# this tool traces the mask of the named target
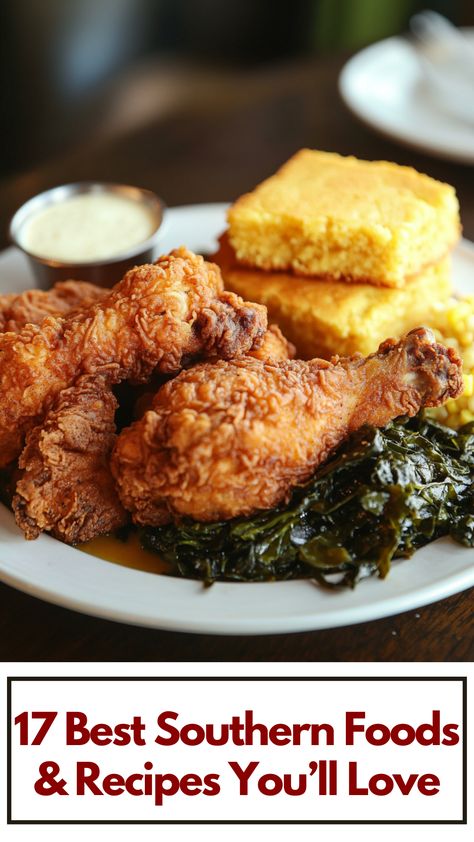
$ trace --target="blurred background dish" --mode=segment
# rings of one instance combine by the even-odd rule
[[[347,62],[340,75],[339,90],[346,104],[354,114],[370,126],[402,143],[412,146],[432,155],[468,164],[474,163],[474,123],[469,119],[474,94],[470,105],[462,91],[447,82],[442,96],[426,73],[419,50],[405,38],[393,37],[367,47]],[[474,52],[474,29],[464,29],[464,36]],[[451,107],[446,107],[447,93],[452,90]],[[466,111],[466,119],[461,118],[464,107]],[[454,102],[459,105],[454,115]]]
[[[447,18],[431,10],[427,10],[413,16],[410,21],[410,28],[417,54],[425,79],[425,83],[438,109],[464,122],[468,122],[474,130],[474,34],[469,30],[465,31],[454,26]]]
[[[157,119],[167,121],[175,115],[186,115],[204,109],[236,108],[274,90],[276,73],[282,91],[295,67],[349,54],[367,45],[407,31],[411,17],[426,7],[426,0],[287,0],[264,0],[144,0],[4,0],[0,5],[0,105],[2,116],[0,177],[26,171],[61,154],[79,151],[86,145],[104,143]],[[405,91],[414,71],[413,53],[406,44],[394,54],[395,67],[387,81],[395,90],[382,90],[384,77],[376,78],[380,71],[379,52],[366,54],[371,60],[360,97],[378,120],[388,119],[387,113],[399,109],[408,129],[412,116],[405,116]],[[448,17],[457,27],[474,25],[474,6],[466,0],[429,0],[429,7]],[[416,123],[426,122],[426,136],[437,132],[437,123],[424,101]],[[443,145],[447,147],[455,137],[448,131]],[[105,178],[102,172],[91,172],[89,178]],[[387,62],[384,46],[380,57]]]

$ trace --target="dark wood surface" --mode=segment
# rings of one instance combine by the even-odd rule
[[[0,246],[6,245],[6,223],[17,206],[31,195],[54,184],[84,179],[114,180],[148,187],[158,192],[169,205],[230,200],[262,180],[300,147],[307,146],[373,159],[387,159],[410,165],[455,185],[460,197],[465,235],[474,239],[474,169],[427,157],[377,136],[348,113],[337,95],[337,77],[343,60],[328,58],[267,71],[264,86],[244,76],[237,96],[210,98],[106,144],[87,144],[63,157],[0,185]],[[474,589],[426,607],[394,617],[350,627],[311,633],[254,637],[225,637],[169,633],[137,628],[84,616],[50,605],[1,584],[0,589],[0,656],[2,660],[69,660],[234,661],[263,660],[271,661],[474,660],[473,620]],[[25,543],[25,552],[34,552],[34,545]]]

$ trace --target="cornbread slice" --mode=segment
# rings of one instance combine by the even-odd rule
[[[286,337],[296,346],[298,356],[304,358],[322,357],[328,358],[335,354],[350,355],[358,351],[366,355],[376,350],[381,341],[389,337],[397,338],[407,331],[421,324],[428,325],[436,312],[449,297],[452,290],[448,257],[410,281],[403,289],[382,288],[367,284],[345,284],[335,281],[299,278],[285,273],[268,272],[244,268],[236,263],[235,256],[224,235],[219,252],[212,258],[220,266],[226,288],[239,294],[246,299],[262,303],[268,308],[269,320],[277,323]]]
[[[300,275],[326,276],[347,281],[362,281],[393,287],[403,287],[408,278],[437,262],[448,253],[460,235],[459,207],[454,188],[409,168],[382,161],[370,162],[304,148],[290,159],[276,174],[236,201],[228,211],[229,238],[240,263],[267,270],[288,270]]]

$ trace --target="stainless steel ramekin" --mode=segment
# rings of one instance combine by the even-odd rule
[[[9,231],[11,241],[28,257],[40,288],[47,289],[60,280],[72,279],[89,281],[104,287],[110,287],[119,281],[126,271],[136,265],[151,262],[156,258],[159,238],[162,234],[165,206],[162,200],[151,191],[132,186],[105,182],[79,182],[59,186],[43,192],[31,198],[19,208],[11,219]],[[67,263],[38,256],[28,251],[21,243],[21,231],[26,222],[42,209],[63,201],[73,196],[86,193],[105,193],[107,192],[118,194],[135,201],[147,204],[156,216],[156,229],[149,238],[123,253],[104,260]]]

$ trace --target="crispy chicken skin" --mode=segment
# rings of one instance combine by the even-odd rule
[[[101,534],[113,531],[126,523],[127,517],[118,497],[110,470],[110,455],[115,438],[114,416],[117,402],[110,388],[101,375],[84,375],[71,387],[61,392],[42,424],[35,428],[27,435],[26,444],[19,461],[21,472],[12,503],[17,523],[29,539],[35,538],[43,531],[49,531],[57,538],[69,544],[86,542]],[[288,359],[293,350],[276,325],[271,325],[265,335],[261,347],[251,355],[258,359]],[[140,396],[139,400],[144,410],[150,406],[155,392]]]
[[[432,332],[420,327],[406,335],[399,343],[387,339],[371,357],[334,358],[331,362],[320,360],[259,361],[248,356],[238,360],[197,365],[163,386],[157,393],[151,410],[118,436],[111,463],[123,505],[138,524],[159,525],[186,517],[201,521],[218,521],[271,508],[288,499],[292,486],[305,481],[349,433],[365,424],[382,426],[401,414],[414,415],[422,406],[435,406],[462,392],[461,362],[455,351],[435,343]]]
[[[50,290],[46,291],[36,289],[28,290],[20,294],[6,294],[0,295],[0,332],[10,332],[19,333],[26,324],[40,324],[47,315],[59,316],[70,315],[80,310],[88,307],[104,298],[109,290],[81,281],[68,280],[55,284]]]
[[[265,360],[283,360],[292,359],[295,354],[295,348],[283,335],[279,327],[273,324],[269,326],[263,338],[262,344],[255,350],[251,351],[248,355],[256,359]],[[152,408],[154,398],[158,388],[162,386],[165,381],[163,378],[161,382],[156,383],[150,382],[138,396],[135,403],[133,414],[134,419],[140,419],[145,411]],[[153,378],[154,381],[159,380],[159,378]]]
[[[250,352],[249,356],[262,361],[269,360],[285,360],[294,358],[296,350],[293,344],[286,339],[277,325],[271,324],[265,334],[261,346]]]
[[[19,463],[21,473],[13,500],[13,508],[16,520],[28,539],[36,538],[42,530],[49,531],[57,538],[71,544],[88,541],[100,534],[112,531],[125,524],[127,516],[120,503],[109,467],[110,454],[116,437],[114,419],[117,402],[105,378],[100,375],[86,375],[79,378],[74,386],[62,391],[43,423],[29,432]]]
[[[170,373],[179,371],[185,358],[217,356],[227,359],[247,352],[260,344],[267,326],[266,308],[245,302],[239,296],[224,291],[219,268],[182,247],[160,258],[156,264],[140,266],[132,270],[98,303],[75,315],[64,318],[47,317],[40,326],[26,325],[18,335],[11,333],[0,334],[0,467],[7,464],[19,454],[26,434],[43,419],[58,394],[73,383],[80,374],[103,373],[111,383],[126,379],[144,383],[153,372]]]

